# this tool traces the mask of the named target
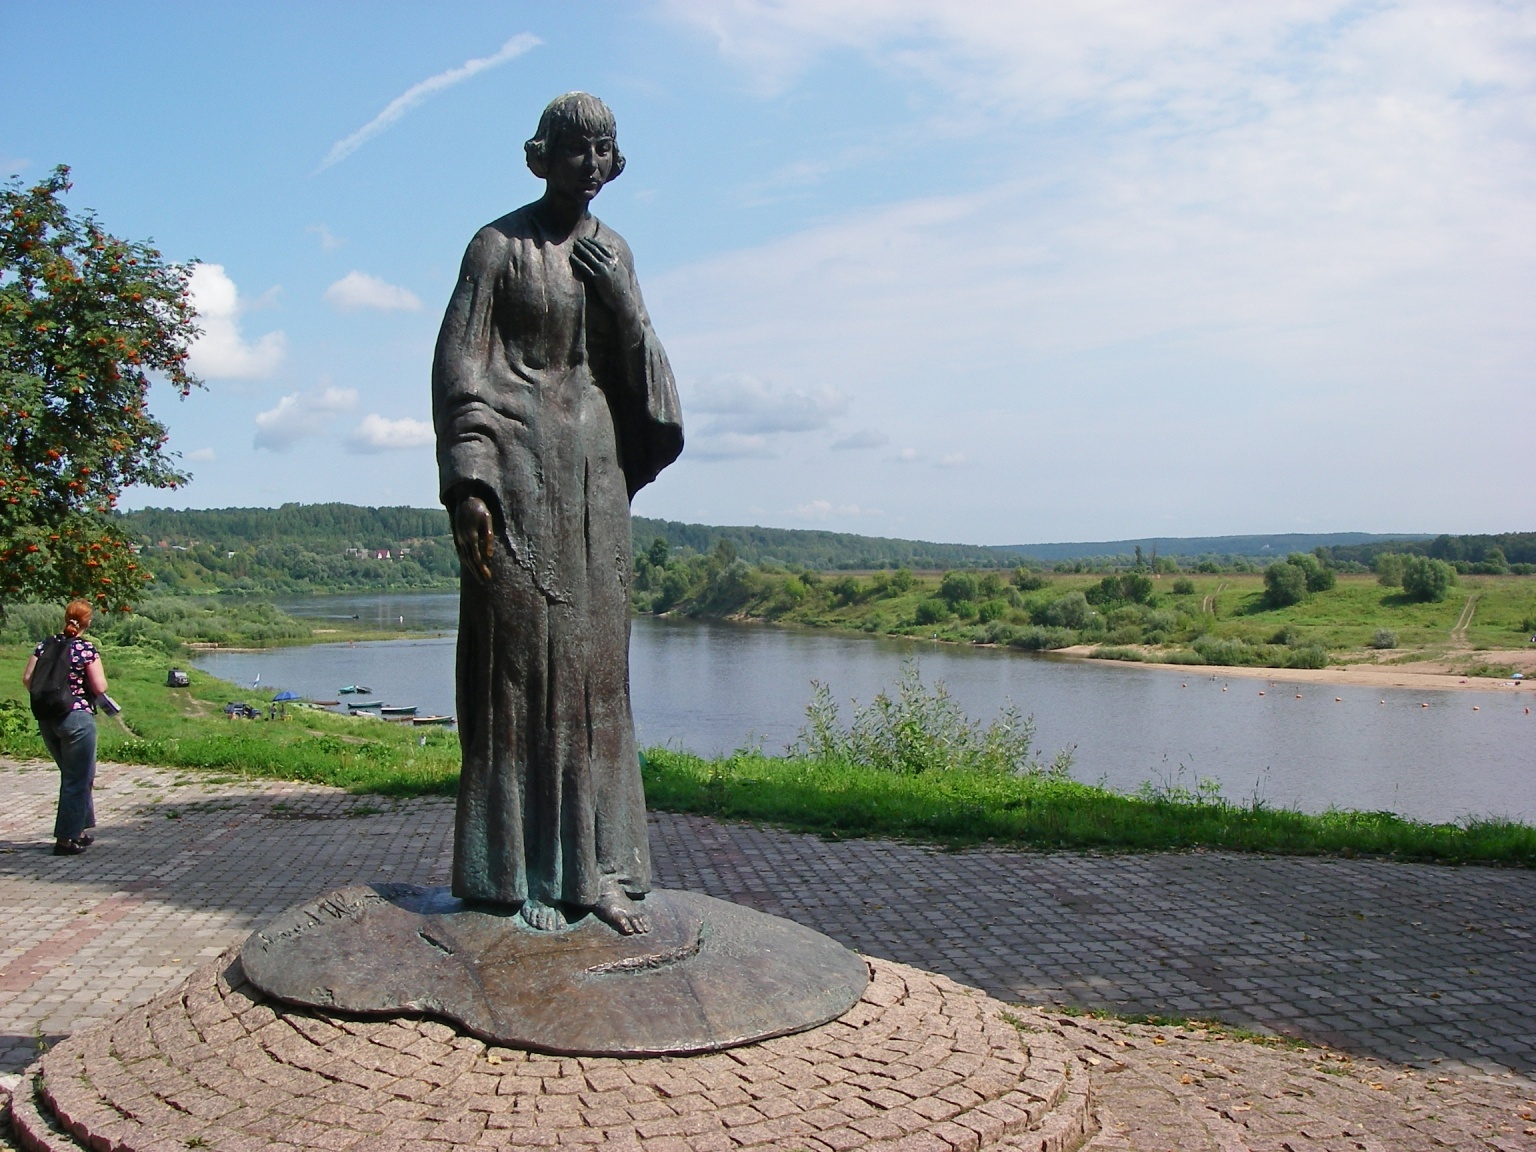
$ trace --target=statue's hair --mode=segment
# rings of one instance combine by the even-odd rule
[[[607,136],[615,139],[612,170],[608,177],[610,182],[624,170],[625,160],[616,143],[616,123],[611,111],[601,99],[584,92],[576,91],[557,97],[543,111],[534,137],[524,144],[527,165],[541,179],[548,175],[547,161],[551,144],[562,135],[573,134],[589,137]]]

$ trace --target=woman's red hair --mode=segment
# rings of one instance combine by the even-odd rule
[[[87,600],[77,599],[68,603],[65,609],[65,633],[71,637],[77,636],[88,628],[92,618],[93,610],[92,606]]]

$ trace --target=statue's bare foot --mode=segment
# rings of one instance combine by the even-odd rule
[[[530,898],[523,903],[520,914],[529,926],[539,931],[556,931],[564,927],[567,921],[559,909]]]
[[[619,893],[605,893],[591,908],[592,913],[621,933],[627,935],[649,932],[651,927],[648,916],[642,911],[639,903]]]

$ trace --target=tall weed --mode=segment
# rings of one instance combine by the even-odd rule
[[[828,684],[813,680],[813,697],[806,711],[807,720],[789,754],[901,774],[918,774],[943,770],[1065,777],[1070,773],[1072,750],[1063,750],[1048,764],[1031,752],[1036,728],[1032,717],[1023,717],[1015,705],[1008,704],[989,726],[970,720],[939,680],[930,691],[923,685],[917,663],[907,660],[894,696],[882,691],[865,707],[855,703],[852,723],[844,725]]]

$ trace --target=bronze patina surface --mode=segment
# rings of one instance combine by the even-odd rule
[[[692,1053],[735,1046],[811,1028],[835,1019],[857,1003],[869,980],[867,962],[828,937],[791,922],[695,893],[656,890],[643,902],[652,927],[644,934],[622,934],[591,914],[557,932],[533,929],[511,909],[466,904],[442,888],[380,884],[347,887],[289,911],[247,939],[240,956],[251,982],[277,998],[295,1004],[365,1015],[415,1013],[441,1017],[486,1040],[548,1053],[625,1056]]]
[[[612,112],[596,97],[573,91],[549,104],[525,150],[529,169],[546,184],[543,197],[481,228],[467,249],[438,339],[431,378],[441,493],[451,518],[462,571],[456,679],[461,755],[451,887],[351,886],[289,911],[245,942],[241,961],[254,986],[292,1004],[363,1014],[421,1013],[442,1017],[487,1040],[552,1054],[627,1055],[699,1053],[798,1032],[833,1020],[857,1002],[869,981],[865,961],[826,937],[798,925],[700,895],[651,890],[647,820],[629,696],[630,499],[683,451],[681,412],[672,371],[645,309],[628,245],[588,210],[592,199],[625,168]]]

